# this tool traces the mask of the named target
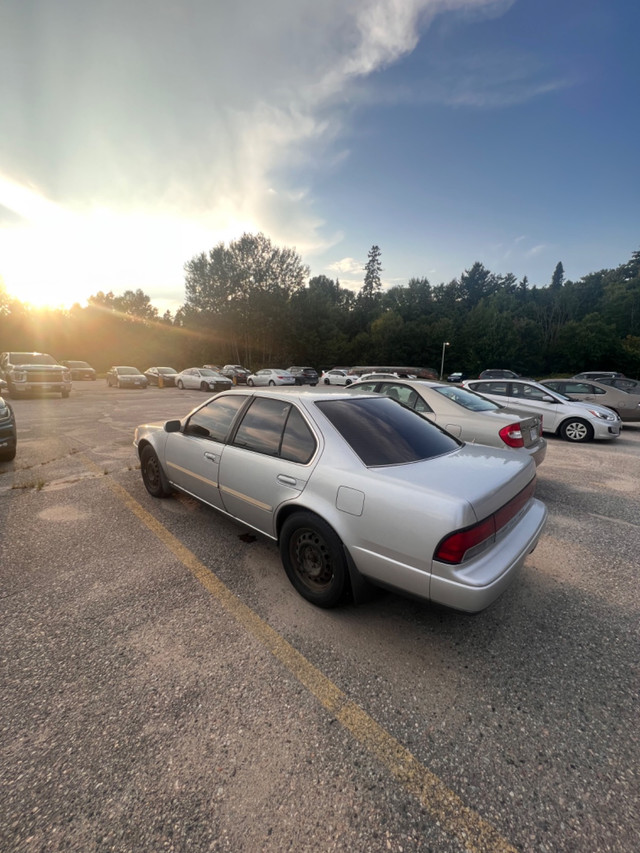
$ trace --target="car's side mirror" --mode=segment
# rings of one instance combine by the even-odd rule
[[[542,399],[543,402],[553,403],[557,402],[556,399],[548,395],[544,395]]]
[[[180,420],[170,420],[166,421],[164,425],[164,429],[167,433],[176,432],[180,431],[182,425]]]

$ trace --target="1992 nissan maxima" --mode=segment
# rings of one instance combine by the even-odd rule
[[[536,469],[533,459],[505,450],[464,444],[415,412],[386,397],[297,389],[284,391],[245,389],[219,393],[181,419],[139,426],[134,437],[145,487],[153,497],[168,497],[174,489],[187,493],[277,542],[285,571],[298,593],[317,606],[334,607],[350,596],[357,601],[367,582],[464,611],[475,612],[487,607],[510,583],[538,541],[546,518],[546,507],[534,497]]]

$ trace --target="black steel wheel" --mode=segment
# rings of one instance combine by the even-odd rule
[[[586,421],[580,418],[571,418],[564,422],[561,426],[560,430],[562,438],[568,441],[577,443],[580,442],[587,442],[592,440],[594,434],[593,427]]]
[[[293,513],[285,522],[280,533],[280,550],[282,563],[289,579],[300,595],[315,605],[324,608],[333,608],[344,600],[349,588],[348,571],[343,545],[336,533],[325,521],[311,513],[305,511]]]
[[[140,458],[141,460],[141,472],[144,484],[147,490],[153,497],[160,498],[164,498],[169,497],[172,493],[163,471],[157,455],[151,446],[147,445],[142,451]]]

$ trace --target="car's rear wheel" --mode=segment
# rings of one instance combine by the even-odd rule
[[[147,445],[142,451],[141,456],[141,471],[144,484],[147,490],[153,497],[160,498],[164,498],[169,497],[172,493],[168,483],[167,482],[157,455],[151,446]]]
[[[315,605],[324,608],[334,607],[343,601],[348,591],[348,570],[342,542],[332,528],[320,518],[309,512],[296,512],[285,521],[280,536],[280,550],[283,566],[292,584],[303,597]]]
[[[592,440],[594,434],[593,427],[587,422],[579,418],[574,418],[568,420],[563,423],[560,429],[562,438],[571,442],[586,442]]]
[[[330,384],[330,380],[327,378],[326,378],[323,380],[325,385],[329,385]]]
[[[182,380],[178,380],[176,383],[177,387],[181,390],[184,390],[184,384]]]
[[[275,386],[275,382],[276,381],[270,380],[268,384],[270,385],[268,386]]]

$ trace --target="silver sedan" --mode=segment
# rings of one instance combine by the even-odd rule
[[[274,369],[266,368],[251,374],[247,377],[247,384],[251,386],[266,386],[289,385],[295,385],[296,381],[294,376],[286,370],[273,368]]]
[[[232,380],[211,369],[205,368],[187,368],[174,376],[175,385],[180,389],[198,389],[208,392],[226,390],[232,387]]]
[[[169,497],[174,489],[187,493],[278,543],[285,571],[298,593],[320,607],[334,607],[350,595],[356,600],[369,582],[465,611],[476,612],[489,605],[512,582],[525,559],[537,544],[546,518],[546,507],[534,497],[536,469],[532,459],[516,453],[462,443],[424,418],[384,396],[295,390],[247,390],[227,391],[209,399],[181,420],[139,425],[134,436],[145,487],[153,497]]]
[[[448,384],[416,380],[387,379],[382,374],[368,379],[364,378],[350,386],[349,393],[377,393],[385,395],[420,413],[425,417],[437,423],[450,433],[464,441],[483,444],[503,449],[510,448],[517,452],[531,456],[538,465],[545,459],[547,444],[542,435],[542,418],[536,415],[520,416],[508,411],[504,407],[466,389]]]

